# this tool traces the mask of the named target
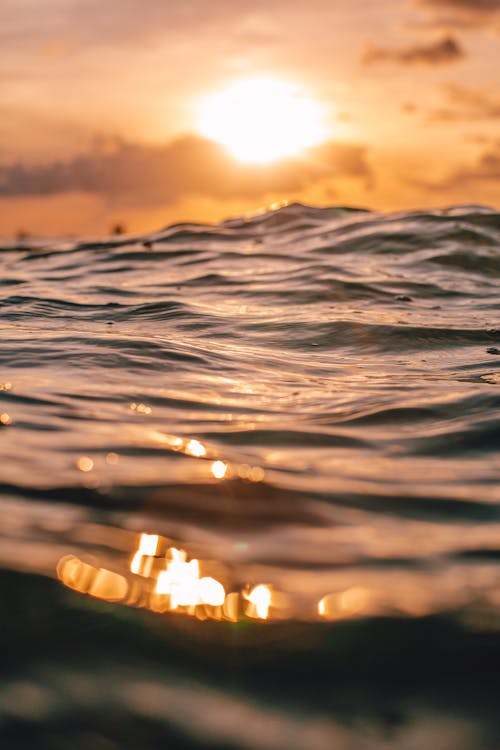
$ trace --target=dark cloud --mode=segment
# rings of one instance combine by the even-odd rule
[[[474,13],[491,13],[500,10],[500,0],[418,0],[419,5],[437,9],[450,9],[458,11],[464,11]]]
[[[458,167],[442,180],[434,181],[422,181],[414,184],[429,190],[451,192],[458,189],[462,191],[467,190],[472,194],[474,190],[488,184],[494,187],[500,179],[500,138],[489,144],[485,150],[472,162]]]
[[[454,63],[464,58],[466,53],[460,43],[453,36],[448,36],[434,42],[393,49],[374,46],[367,47],[363,55],[362,60],[365,65],[370,65],[382,62],[392,62],[404,65],[417,65],[421,64],[430,66]]]
[[[447,106],[431,111],[429,116],[430,121],[462,121],[500,118],[500,96],[494,91],[469,87],[453,83],[449,83],[443,87],[447,102]]]
[[[500,15],[500,0],[416,0],[417,6],[431,14],[431,24],[436,27],[452,29],[479,27],[494,28],[498,30],[499,26],[497,20]]]
[[[500,140],[495,145],[491,146],[479,156],[475,163],[459,170],[452,176],[451,183],[473,183],[487,181],[496,181],[500,180]]]
[[[237,164],[219,144],[194,136],[185,136],[164,145],[156,146],[126,142],[116,138],[99,138],[92,151],[67,161],[57,161],[37,166],[18,163],[0,166],[0,196],[34,196],[57,194],[72,191],[82,191],[110,198],[128,199],[131,203],[145,205],[168,204],[185,195],[200,194],[215,198],[256,198],[270,192],[288,193],[305,187],[318,180],[338,176],[361,177],[368,185],[372,177],[366,159],[366,149],[362,146],[337,143],[327,143],[310,150],[301,158],[290,159],[271,165],[259,166]]]

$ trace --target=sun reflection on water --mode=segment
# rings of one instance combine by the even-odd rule
[[[229,479],[239,479],[255,483],[263,482],[265,478],[265,471],[261,466],[257,466],[246,463],[232,463],[220,459],[215,448],[210,446],[195,438],[184,438],[155,430],[149,430],[148,435],[152,440],[168,449],[194,458],[211,461],[209,470],[212,477],[218,480]]]
[[[64,585],[81,594],[130,607],[147,609],[158,615],[193,617],[202,621],[210,620],[231,622],[252,621],[256,623],[293,621],[298,622],[325,621],[335,622],[386,615],[409,617],[422,617],[433,611],[433,600],[418,599],[423,589],[417,583],[412,587],[395,579],[389,589],[364,575],[362,585],[354,582],[358,576],[344,576],[333,585],[335,574],[323,578],[319,586],[299,574],[296,580],[279,568],[255,563],[223,562],[219,559],[199,559],[180,546],[173,546],[173,541],[157,534],[143,533],[137,537],[137,544],[130,557],[115,564],[116,572],[89,559],[83,560],[75,555],[64,555],[57,565],[57,576]],[[490,604],[498,610],[500,600],[495,580],[488,580]],[[321,588],[330,592],[321,596]],[[269,582],[261,582],[265,575]]]
[[[231,576],[227,573],[225,583],[212,575],[201,575],[210,569],[210,562],[188,557],[186,550],[168,545],[166,539],[155,534],[142,533],[139,537],[137,547],[128,563],[131,577],[85,562],[74,555],[67,555],[61,558],[57,566],[57,576],[65,586],[80,593],[111,602],[117,602],[135,607],[144,607],[159,614],[174,613],[194,616],[200,620],[210,619],[236,622],[246,617],[261,620],[267,620],[273,600],[270,585],[262,584],[245,587],[238,591],[226,589]]]
[[[233,623],[247,618],[258,622],[288,619],[309,620],[336,620],[369,616],[377,613],[381,605],[374,590],[355,585],[340,587],[335,591],[318,598],[318,592],[304,591],[294,602],[290,594],[285,594],[281,584],[258,582],[259,573],[250,567],[246,574],[232,569],[232,564],[188,557],[188,552],[159,534],[141,533],[125,570],[114,572],[104,567],[98,567],[73,555],[62,557],[57,567],[57,575],[64,585],[80,593],[112,602],[119,602],[128,606],[144,608],[159,614],[171,613],[193,616],[200,620],[225,620]],[[168,449],[192,458],[203,468],[201,476],[219,481],[228,480],[235,482],[262,482],[265,478],[264,468],[252,464],[222,461],[217,455],[217,450],[195,438],[186,438],[157,431],[149,431],[150,438]],[[94,460],[87,456],[81,456],[77,461],[77,468],[84,473],[93,472]],[[117,453],[107,453],[106,462],[112,464],[120,460]],[[139,405],[133,403],[134,410],[146,413]]]
[[[99,568],[84,562],[72,555],[62,557],[57,566],[58,577],[67,587],[90,596],[112,602],[120,602],[125,600],[129,590],[129,583],[123,575],[103,568]]]
[[[76,460],[76,464],[77,468],[82,472],[86,473],[91,471],[94,467],[94,461],[90,457],[86,456],[82,456]]]
[[[151,535],[143,533],[140,538],[138,548],[134,554],[130,563],[130,570],[132,573],[146,577],[150,576],[154,558],[157,550],[159,539],[159,535]]]
[[[318,603],[318,614],[323,618],[330,620],[350,618],[369,614],[370,606],[370,593],[366,588],[359,586],[354,586],[343,591],[338,592],[325,595]]]
[[[146,404],[133,402],[130,405],[130,410],[134,411],[140,414],[144,414],[148,415],[152,413],[152,408]]]
[[[255,617],[259,619],[267,619],[272,600],[271,589],[268,585],[260,584],[252,589],[247,598],[250,605],[247,610],[247,615],[250,617]]]
[[[227,464],[219,460],[213,462],[211,469],[213,476],[218,479],[223,479],[226,475],[228,468]]]
[[[186,445],[186,454],[196,457],[202,457],[206,456],[207,452],[205,447],[199,440],[191,439]]]

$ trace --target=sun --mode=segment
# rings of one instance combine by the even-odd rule
[[[232,155],[241,162],[262,164],[297,155],[304,149],[321,143],[325,138],[322,110],[318,103],[305,96],[290,83],[261,77],[241,80],[223,90],[204,99],[200,108],[198,128],[202,135],[225,146]]]

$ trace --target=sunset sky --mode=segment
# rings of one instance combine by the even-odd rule
[[[0,234],[11,235],[23,230],[35,234],[102,234],[118,221],[132,231],[153,230],[180,220],[215,221],[284,199],[319,204],[345,204],[389,210],[466,203],[500,204],[500,0],[252,0],[2,0],[0,83]],[[242,113],[243,124],[254,118],[248,132],[281,132],[297,146],[295,152],[282,156],[273,141],[261,159],[241,161],[225,141],[211,141],[203,127],[203,108],[217,102],[220,123],[238,122],[230,98],[220,96],[249,80],[259,81],[251,109]],[[259,85],[265,90],[267,83],[286,89],[297,105],[297,114],[280,120],[280,95],[259,99]],[[302,114],[307,121],[314,116],[321,120],[313,137],[293,140]]]

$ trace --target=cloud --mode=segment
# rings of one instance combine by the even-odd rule
[[[363,54],[362,61],[366,66],[381,62],[392,62],[404,65],[427,65],[431,66],[454,63],[466,57],[463,47],[453,36],[447,36],[439,40],[430,43],[392,49],[374,46],[369,46]]]
[[[465,182],[471,184],[487,181],[492,181],[497,182],[500,178],[500,138],[485,150],[472,165],[465,166],[456,171],[451,177],[448,184],[461,183]]]
[[[255,0],[251,3],[226,0],[211,2],[204,0],[144,0],[51,0],[43,0],[44,13],[39,14],[40,0],[2,0],[2,24],[0,28],[0,40],[3,45],[10,43],[29,47],[41,41],[64,38],[76,49],[131,45],[169,38],[172,44],[189,44],[194,36],[198,37],[202,34],[213,34],[220,39],[230,30],[241,38],[258,42],[277,32],[284,34],[283,25],[288,23],[292,14],[302,15],[305,9],[302,0],[275,0],[273,5],[266,0]],[[325,0],[310,0],[305,13],[317,15],[329,11]],[[344,0],[341,6],[349,4]]]
[[[479,155],[473,162],[459,166],[443,179],[434,181],[414,181],[413,184],[432,191],[446,191],[451,193],[455,190],[459,190],[463,193],[467,189],[470,198],[474,190],[488,184],[495,189],[500,179],[500,139],[491,142]]]
[[[443,87],[449,106],[437,109],[431,111],[428,119],[432,121],[464,121],[500,118],[500,96],[494,91],[465,86],[454,83],[448,83]]]
[[[87,153],[65,161],[55,161],[42,165],[9,164],[0,167],[0,196],[44,196],[74,191],[97,194],[110,199],[128,200],[133,205],[167,205],[186,195],[198,194],[220,199],[231,198],[257,198],[271,192],[288,193],[302,189],[319,180],[339,176],[355,177],[370,183],[372,176],[366,157],[366,148],[360,145],[330,142],[309,150],[301,157],[263,166],[243,165],[232,160],[223,147],[211,141],[195,136],[188,135],[159,146],[127,142],[117,138],[98,138],[93,149]]]
[[[426,7],[438,9],[449,9],[457,11],[478,14],[484,13],[487,14],[500,10],[500,0],[418,0],[419,5]]]
[[[117,39],[123,41],[124,37],[131,37],[144,34],[151,37],[161,34],[165,29],[174,31],[187,30],[197,23],[201,25],[217,23],[231,10],[230,0],[221,0],[217,3],[209,5],[203,0],[189,0],[165,2],[165,0],[148,0],[146,13],[142,0],[109,0],[105,2],[98,0],[44,0],[44,14],[37,13],[39,6],[39,0],[3,0],[6,22],[0,31],[1,41],[8,40],[13,34],[23,30],[32,37],[40,39],[57,34],[69,34],[78,43],[88,41],[94,44],[101,42],[113,43]]]
[[[497,20],[500,16],[500,0],[416,0],[417,6],[431,14],[432,26],[443,28],[460,28],[465,29],[475,27],[482,27],[499,29],[499,24]]]

